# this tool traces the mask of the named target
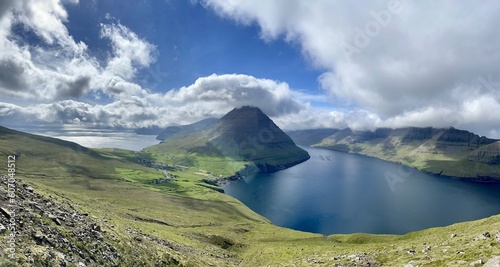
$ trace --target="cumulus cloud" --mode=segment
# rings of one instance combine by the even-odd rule
[[[226,110],[228,106],[238,107],[246,105],[257,106],[270,116],[278,116],[291,113],[296,113],[305,108],[303,103],[297,102],[292,95],[292,91],[286,83],[265,79],[259,79],[252,76],[237,74],[218,75],[214,74],[207,77],[202,77],[196,80],[195,83],[187,87],[183,87],[178,90],[173,90],[166,93],[163,98],[167,101],[184,105],[196,102],[201,105],[201,103],[209,104],[216,108]]]
[[[23,107],[6,103],[0,103],[0,118],[6,121],[13,121],[13,118],[28,118],[22,122],[30,120],[42,121],[48,123],[71,124],[85,124],[96,127],[120,127],[131,128],[146,127],[154,125],[164,127],[169,125],[186,124],[210,117],[220,117],[235,107],[247,105],[257,106],[271,116],[277,117],[292,116],[308,109],[308,105],[299,102],[294,98],[293,93],[287,84],[265,79],[259,79],[251,76],[234,74],[226,75],[214,75],[200,78],[192,85],[164,93],[150,93],[143,91],[140,95],[123,97],[108,104],[92,104],[75,100],[66,100],[56,101],[50,104],[31,104]]]
[[[143,89],[133,81],[134,76],[138,69],[148,67],[155,59],[155,47],[120,23],[101,24],[101,38],[109,41],[112,49],[109,57],[103,63],[89,55],[87,45],[82,42],[76,42],[69,33],[64,23],[69,17],[60,0],[37,1],[35,0],[3,1],[0,17],[0,42],[2,48],[0,52],[0,94],[7,96],[23,98],[53,100],[82,97],[88,93],[101,90],[110,95],[131,95],[143,93]],[[28,31],[40,38],[40,44],[31,46],[19,33],[12,31],[12,25],[22,25],[24,31]],[[79,1],[65,1],[74,4]]]
[[[280,38],[299,43],[305,56],[315,65],[328,70],[318,78],[321,85],[337,105],[356,106],[360,111],[375,114],[371,126],[380,124],[394,126],[411,124],[445,126],[461,121],[462,125],[473,126],[468,114],[481,113],[481,107],[488,106],[492,114],[499,114],[500,68],[500,54],[497,49],[500,44],[500,3],[493,1],[482,2],[441,0],[437,1],[383,0],[371,1],[362,5],[352,1],[311,1],[289,0],[266,1],[204,0],[204,4],[222,16],[244,24],[257,24],[261,29],[261,37],[268,41]],[[499,127],[486,117],[475,116],[480,121],[492,128]],[[484,82],[489,76],[490,86]]]
[[[499,138],[500,131],[495,114],[500,114],[500,55],[497,51],[500,44],[500,3],[489,1],[480,5],[470,0],[455,2],[448,0],[428,2],[404,0],[377,0],[361,5],[352,1],[315,1],[283,0],[269,1],[203,0],[197,1],[222,16],[244,24],[256,24],[261,27],[261,38],[268,42],[280,38],[299,44],[305,57],[316,67],[327,70],[317,79],[329,100],[337,106],[336,110],[314,106],[325,96],[311,95],[295,91],[285,82],[238,74],[213,75],[198,78],[193,84],[164,93],[150,92],[135,81],[138,70],[149,67],[156,59],[156,47],[110,16],[111,22],[101,24],[100,37],[111,45],[106,59],[98,59],[91,56],[86,43],[75,41],[64,24],[70,19],[62,3],[77,4],[78,0],[5,0],[0,5],[0,96],[28,100],[29,104],[18,105],[0,102],[0,122],[83,124],[102,127],[125,127],[130,128],[191,123],[204,118],[221,116],[234,107],[249,105],[258,106],[275,120],[281,128],[295,129],[331,127],[337,128],[370,129],[377,127],[429,126],[442,127],[455,126]],[[14,25],[40,39],[38,45],[32,45],[18,32],[11,31]],[[108,103],[90,103],[87,99],[95,99],[104,94]]]
[[[144,40],[139,38],[136,34],[126,27],[120,24],[110,24],[112,25],[101,24],[101,36],[110,40],[113,47],[113,57],[108,61],[106,70],[127,80],[131,80],[136,72],[135,66],[142,67],[147,67],[155,61],[154,55],[155,47],[151,44]]]
[[[60,0],[39,1],[33,0],[3,1],[0,17],[0,32],[4,37],[0,54],[0,96],[28,100],[27,104],[17,105],[0,102],[0,121],[4,122],[67,124],[78,124],[99,127],[123,127],[130,128],[191,123],[207,117],[220,117],[233,108],[245,105],[258,106],[271,116],[278,117],[304,112],[308,104],[300,99],[287,83],[238,74],[214,75],[198,78],[194,84],[164,93],[153,93],[136,83],[134,79],[139,69],[148,67],[156,60],[156,47],[110,16],[106,16],[111,23],[101,24],[100,38],[109,42],[111,48],[107,58],[99,60],[91,56],[85,43],[75,41],[63,23],[68,20],[68,15]],[[22,34],[12,31],[12,25],[22,25],[24,30],[34,34],[40,39],[37,45],[33,45],[23,38]],[[91,103],[85,100],[96,98],[106,94],[109,103]]]

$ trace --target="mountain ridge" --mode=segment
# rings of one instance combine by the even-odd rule
[[[276,226],[238,201],[202,183],[210,174],[192,166],[184,170],[159,170],[141,165],[134,152],[120,149],[89,149],[67,141],[24,133],[0,127],[0,154],[6,158],[11,154],[21,152],[21,156],[16,161],[16,200],[18,208],[16,215],[16,259],[10,259],[5,248],[1,251],[0,266],[264,266],[285,265],[308,266],[312,264],[339,266],[402,266],[415,262],[428,266],[455,266],[482,261],[494,262],[500,254],[500,216],[412,232],[405,235],[347,234],[323,235],[293,230]],[[9,187],[5,179],[0,179],[0,206]],[[0,242],[8,244],[11,232],[0,226]],[[0,224],[7,225],[9,219],[0,212]],[[83,170],[77,174],[73,170]]]
[[[387,128],[379,128],[372,131],[354,131],[348,128],[341,130],[312,146],[345,152],[361,154],[399,163],[415,167],[420,170],[439,175],[454,177],[475,181],[500,182],[500,140],[484,137],[465,130],[461,130],[453,128],[411,127],[393,129]]]
[[[208,118],[191,124],[185,125],[174,126],[170,126],[161,131],[159,135],[155,139],[163,141],[174,136],[182,134],[187,134],[192,133],[198,131],[204,130],[216,123],[219,119],[217,118]]]
[[[153,148],[146,148],[145,151],[150,151],[155,150],[155,153],[165,153],[169,151],[179,151],[183,154],[188,156],[194,153],[199,155],[230,159],[233,161],[242,162],[247,165],[252,163],[260,172],[271,172],[284,169],[300,163],[310,158],[307,152],[297,146],[291,138],[287,135],[265,114],[259,109],[255,107],[244,106],[240,108],[235,108],[222,117],[214,124],[203,130],[193,132],[185,134],[177,135],[166,140]]]
[[[294,142],[299,145],[310,146],[314,144],[318,143],[325,138],[334,134],[341,130],[332,128],[321,128],[317,129],[294,130],[285,131],[286,134],[291,137]]]

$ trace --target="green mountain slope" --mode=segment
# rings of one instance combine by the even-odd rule
[[[386,160],[405,164],[430,173],[479,181],[495,181],[500,180],[500,166],[497,160],[499,153],[497,140],[487,138],[465,131],[452,128],[444,129],[409,127],[411,128],[391,129],[383,128],[372,131],[353,131],[349,129],[342,130],[324,139],[313,146],[352,153],[356,153],[375,157]]]
[[[239,167],[253,165],[261,171],[267,172],[280,170],[297,164],[309,159],[308,152],[296,146],[292,139],[285,134],[277,125],[259,109],[254,107],[243,107],[231,111],[206,130],[167,139],[161,144],[146,148],[144,152],[149,153],[161,161],[175,153],[174,157],[191,159],[195,160],[200,157],[205,158],[209,157],[218,161],[229,161],[234,163],[235,167]],[[220,171],[204,164],[199,167],[207,168],[211,171],[219,172]],[[235,168],[230,168],[231,172],[235,172]]]
[[[17,154],[16,167],[15,196],[17,211],[13,216],[16,228],[15,245],[15,259],[9,259],[10,231],[0,230],[0,266],[205,266],[403,266],[410,263],[416,266],[466,266],[478,260],[487,261],[500,253],[500,216],[416,232],[401,236],[360,234],[324,236],[277,227],[233,198],[202,185],[208,174],[191,165],[181,170],[166,170],[147,167],[136,163],[144,159],[136,157],[132,151],[113,149],[88,149],[73,143],[0,128],[0,158],[5,158],[5,164],[0,173],[6,174],[7,155]],[[6,208],[8,181],[0,178],[0,207]],[[0,211],[0,224],[5,225],[11,220]]]
[[[186,125],[176,126],[172,126],[168,127],[161,132],[156,138],[158,140],[162,140],[162,141],[172,137],[180,135],[184,135],[195,132],[204,130],[216,123],[219,120],[216,118],[208,118],[192,124]]]

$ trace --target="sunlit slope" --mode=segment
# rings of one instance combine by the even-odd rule
[[[143,152],[150,153],[152,157],[160,161],[172,162],[168,160],[176,157],[190,161],[197,166],[208,169],[213,172],[220,173],[218,169],[211,168],[207,164],[199,163],[209,157],[219,161],[223,159],[244,165],[251,163],[261,171],[266,172],[280,170],[297,164],[309,159],[308,153],[299,147],[268,117],[260,109],[253,107],[242,107],[231,111],[206,130],[174,137],[167,139],[161,144],[146,148]]]
[[[0,127],[0,156],[7,158],[7,155],[16,155],[16,162],[19,164],[16,170],[18,174],[26,176],[37,176],[66,177],[89,176],[99,178],[108,178],[113,175],[114,169],[109,167],[107,164],[111,159],[100,154],[93,150],[81,146],[75,143],[52,138],[34,135]],[[127,160],[121,159],[114,162],[117,164],[128,163]]]
[[[219,120],[216,118],[209,118],[192,124],[179,126],[170,126],[165,129],[158,135],[156,139],[159,140],[165,140],[174,137],[174,136],[183,135],[195,132],[204,130],[216,123]]]
[[[481,258],[484,262],[500,252],[500,216],[495,216],[487,219],[411,233],[403,236],[358,234],[325,236],[276,227],[231,197],[200,185],[200,180],[208,175],[191,166],[179,171],[170,171],[176,177],[164,183],[153,183],[164,176],[164,171],[139,165],[133,152],[119,149],[90,150],[69,142],[21,133],[1,128],[0,155],[4,156],[20,152],[21,156],[17,162],[19,188],[16,198],[21,209],[16,218],[18,222],[17,259],[11,262],[5,253],[0,258],[0,266],[77,266],[79,261],[89,266],[403,266],[411,262],[420,266],[451,266],[466,265]],[[0,248],[5,252],[9,231],[0,234]],[[52,215],[63,216],[67,220],[56,223]],[[73,218],[80,218],[75,225],[71,225]],[[0,213],[0,222],[5,223],[4,215]],[[67,157],[82,159],[66,161]],[[48,164],[45,155],[52,159]],[[31,148],[23,148],[28,143]]]
[[[500,179],[500,164],[498,160],[500,153],[497,140],[481,137],[469,132],[452,128],[447,129],[421,128],[412,127],[397,129],[378,129],[372,132],[368,131],[353,131],[349,129],[342,130],[331,136],[324,139],[314,147],[318,147],[371,156],[416,167],[421,170],[440,175],[457,177],[479,181],[494,181]]]

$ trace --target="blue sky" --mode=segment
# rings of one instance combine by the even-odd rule
[[[259,29],[256,25],[246,26],[219,17],[216,13],[206,9],[201,5],[179,0],[165,1],[134,1],[123,4],[123,1],[106,1],[83,1],[78,5],[67,5],[70,20],[67,25],[69,32],[75,39],[88,43],[90,49],[99,57],[105,57],[108,44],[99,38],[100,24],[118,21],[157,47],[157,58],[152,67],[139,72],[137,81],[150,89],[163,91],[192,84],[197,78],[213,74],[240,73],[287,82],[292,88],[308,90],[312,92],[319,90],[317,78],[321,73],[320,69],[310,66],[301,53],[299,45],[279,39],[266,42],[259,37]],[[162,79],[158,80],[151,76],[157,73]],[[89,17],[96,18],[89,21]]]
[[[99,128],[137,128],[191,123],[209,117],[219,117],[235,107],[246,105],[259,106],[283,129],[301,129],[327,127],[369,130],[379,127],[433,126],[462,128],[483,135],[500,138],[499,114],[500,110],[500,28],[500,3],[493,1],[476,2],[471,0],[458,2],[451,1],[377,0],[362,4],[346,0],[326,1],[277,0],[273,1],[207,0],[132,1],[94,0],[4,0],[0,5],[0,124],[13,127],[32,125]]]

